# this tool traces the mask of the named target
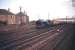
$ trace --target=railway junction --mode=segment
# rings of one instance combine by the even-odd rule
[[[27,27],[29,25],[19,26],[9,26],[0,28],[0,50],[74,50],[75,49],[74,45],[75,47],[74,42],[75,40],[74,39],[75,33],[74,35],[75,30],[74,32],[75,26],[75,24],[69,24],[71,23],[67,24],[64,24],[56,26],[51,27],[47,28],[49,27],[41,29],[36,29],[35,26],[36,25],[34,25]]]

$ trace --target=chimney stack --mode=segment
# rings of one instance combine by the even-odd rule
[[[22,7],[20,5],[19,9],[20,7],[20,13],[22,11]]]
[[[25,11],[24,9],[24,13],[25,15]]]
[[[8,12],[10,12],[10,8],[8,8]]]

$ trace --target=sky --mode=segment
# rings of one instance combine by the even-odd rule
[[[72,5],[72,4],[71,0],[0,0],[0,8],[2,9],[6,9],[10,8],[10,11],[16,14],[17,13],[19,12],[19,8],[21,5],[22,9],[22,11],[23,13],[25,9],[26,13],[27,14],[28,14],[30,21],[34,20],[43,19],[45,20],[50,19],[63,18],[65,18],[67,16],[72,17],[70,16],[75,16],[74,13],[75,15],[74,9],[75,11],[75,9]]]

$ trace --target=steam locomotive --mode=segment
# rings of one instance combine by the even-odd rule
[[[36,21],[36,28],[46,28],[50,27],[50,22],[49,21],[45,21],[40,20]]]

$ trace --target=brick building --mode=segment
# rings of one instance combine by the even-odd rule
[[[2,9],[0,9],[0,21],[5,22],[8,24],[28,24],[29,22],[29,17],[26,13],[25,15],[25,12],[21,12],[21,8],[20,7],[20,12],[16,14],[13,13],[9,11],[9,8],[8,10]]]

